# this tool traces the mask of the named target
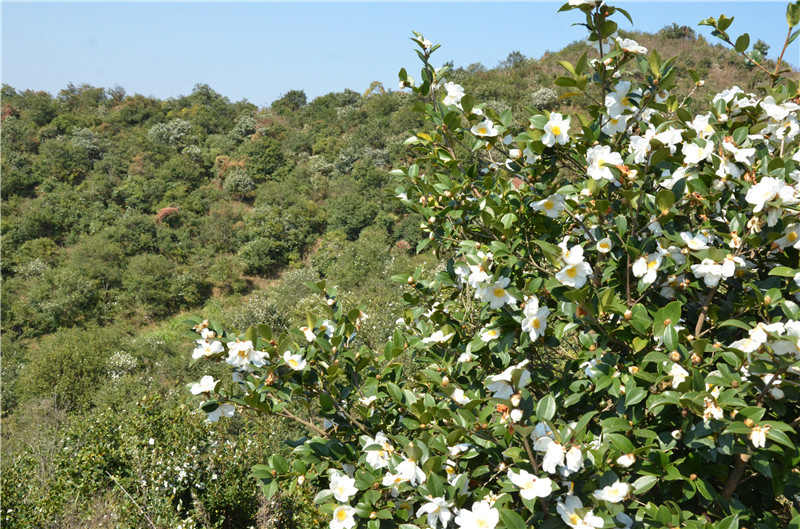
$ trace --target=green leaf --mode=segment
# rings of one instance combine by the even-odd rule
[[[795,3],[791,3],[787,6],[786,17],[787,22],[790,27],[794,27],[800,24],[800,3],[796,2]]]
[[[651,489],[659,480],[659,476],[643,476],[638,479],[634,481],[632,485],[634,493],[639,494],[643,493]]]
[[[499,509],[499,514],[505,528],[508,529],[527,529],[527,525],[525,521],[517,512],[507,509]]]
[[[768,275],[772,276],[789,277],[794,277],[798,270],[792,268],[786,267],[775,267],[770,270]]]
[[[739,520],[737,515],[732,515],[727,517],[716,524],[716,529],[738,529],[739,525]]]
[[[328,489],[324,489],[317,493],[313,500],[315,504],[320,504],[324,503],[334,496],[334,491]]]
[[[556,410],[556,404],[555,400],[553,396],[549,394],[546,396],[537,403],[536,412],[537,418],[540,420],[545,420],[549,421],[555,416]]]
[[[749,35],[746,33],[737,38],[734,47],[735,50],[740,53],[744,53],[747,49],[749,47],[750,39]]]
[[[662,189],[657,193],[656,200],[656,204],[659,210],[663,213],[668,212],[670,208],[674,205],[676,201],[676,197],[670,189]]]

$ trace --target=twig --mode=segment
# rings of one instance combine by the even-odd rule
[[[150,525],[153,529],[157,529],[155,525],[149,517],[145,511],[139,504],[127,491],[117,480],[112,474],[107,471],[105,472],[134,504],[140,511]]]
[[[702,307],[702,310],[697,322],[694,332],[694,336],[697,337],[701,333],[703,324],[710,306],[711,302],[717,291],[719,286],[719,282],[711,290],[708,295]]]
[[[275,414],[288,419],[289,419],[304,425],[313,430],[320,435],[326,438],[330,438],[326,431],[318,427],[310,422],[300,418],[290,412],[286,410],[281,410]]]

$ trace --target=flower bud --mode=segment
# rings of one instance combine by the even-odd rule
[[[441,387],[447,387],[449,384],[449,378],[446,376],[445,376],[442,381],[441,385],[443,386]]]
[[[691,357],[691,360],[693,364],[699,364],[701,361],[702,360],[700,356],[695,353],[693,353]]]
[[[640,370],[638,366],[630,366],[628,369],[629,373],[633,375],[637,374],[639,371]]]
[[[735,389],[740,387],[740,384],[738,380],[733,380],[731,383],[731,387]]]
[[[676,440],[678,440],[682,439],[683,435],[682,431],[680,429],[676,429],[671,432],[671,436]]]
[[[301,475],[302,476],[298,476],[297,481],[298,485],[303,485],[305,481],[305,476]]]
[[[754,425],[755,424],[753,420],[749,418],[748,418],[744,420],[744,424],[748,427],[752,428]]]
[[[413,285],[415,282],[414,278],[411,276],[409,276],[407,280],[407,282],[409,285]]]
[[[678,354],[678,351],[673,351],[669,354],[669,358],[674,362],[678,362],[681,360],[681,356],[679,352]]]
[[[512,395],[510,400],[512,404],[514,407],[518,407],[521,401],[521,394],[519,393],[514,393],[516,394]]]
[[[429,217],[428,221],[430,224],[434,224],[436,221],[436,217],[434,216],[430,216],[432,217]]]
[[[631,310],[627,310],[624,312],[624,316],[625,320],[631,320],[632,316],[632,312]]]

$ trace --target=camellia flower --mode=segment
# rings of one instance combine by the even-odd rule
[[[355,479],[335,471],[331,476],[330,481],[330,489],[333,493],[337,501],[344,503],[349,502],[350,498],[355,495],[358,491],[355,487]]]
[[[523,312],[525,317],[522,322],[522,328],[523,332],[528,332],[530,337],[531,341],[536,341],[539,337],[543,335],[547,325],[547,318],[551,311],[545,306],[539,307],[539,301],[537,296],[531,296],[526,302]]]
[[[395,467],[396,474],[408,481],[411,485],[415,486],[425,482],[427,478],[426,474],[422,470],[413,459],[407,458]]]
[[[487,342],[491,341],[499,337],[500,333],[499,329],[492,328],[488,329],[484,329],[479,336],[482,341]]]
[[[387,436],[381,432],[377,434],[374,439],[365,437],[366,443],[366,447],[375,444],[382,446],[380,449],[370,450],[364,450],[367,452],[366,461],[373,469],[387,468],[389,464],[390,455],[395,451]]]
[[[475,125],[470,129],[473,134],[477,136],[484,137],[494,137],[498,136],[498,131],[491,120],[487,119]]]
[[[561,212],[565,207],[565,203],[563,197],[557,194],[553,194],[545,199],[532,203],[530,207],[536,211],[542,211],[550,218],[557,218]]]
[[[662,260],[661,254],[657,253],[652,255],[644,255],[635,261],[632,267],[632,272],[635,277],[641,277],[644,284],[650,284],[654,282],[657,276],[657,271],[661,264]]]
[[[307,364],[306,360],[299,354],[293,354],[292,355],[290,351],[286,351],[283,356],[283,358],[287,366],[289,366],[292,370],[299,371],[303,370]]]
[[[552,482],[550,478],[540,478],[524,470],[517,472],[509,470],[507,475],[511,482],[515,485],[520,488],[520,494],[523,499],[530,500],[536,498],[546,498],[552,493]]]
[[[455,333],[451,333],[445,336],[442,330],[437,330],[430,336],[422,339],[422,343],[441,343],[446,341],[450,339]]]
[[[627,39],[619,37],[615,39],[620,46],[622,50],[630,53],[639,54],[647,54],[647,48],[638,44],[637,42],[631,39]]]
[[[460,529],[494,529],[497,525],[499,521],[499,511],[486,501],[481,501],[473,504],[472,509],[460,509],[459,513],[454,520]]]
[[[682,149],[682,152],[684,156],[684,162],[687,164],[697,164],[709,158],[714,149],[714,145],[711,141],[706,141],[704,146],[701,146],[694,142],[685,144]]]
[[[561,516],[563,521],[569,526],[574,529],[580,529],[599,528],[603,527],[604,523],[603,519],[593,514],[593,510],[588,510],[582,515],[577,512],[583,510],[583,505],[580,499],[572,495],[568,495],[564,502],[558,502],[556,507],[557,511]]]
[[[615,483],[600,490],[597,490],[592,494],[599,500],[607,501],[611,503],[618,503],[626,498],[630,490],[629,484],[618,481],[617,480]]]
[[[224,348],[221,342],[217,341],[211,342],[207,340],[197,340],[198,347],[193,350],[192,357],[195,359],[203,357],[207,357],[224,351]]]
[[[632,454],[624,454],[617,458],[616,462],[621,466],[627,468],[634,464],[636,457]]]
[[[606,95],[605,100],[605,104],[610,118],[620,118],[626,110],[631,110],[634,106],[629,98],[631,86],[631,83],[627,81],[621,81],[616,86],[614,91]]]
[[[513,381],[517,373],[519,373],[518,381],[516,385],[520,388],[525,386],[530,382],[531,378],[530,372],[523,367],[529,362],[525,359],[522,363],[508,367],[503,373],[488,377],[488,382],[487,389],[493,392],[493,398],[508,399],[514,394],[514,388]]]
[[[514,297],[506,291],[506,287],[510,284],[510,279],[506,277],[500,277],[497,281],[492,284],[486,284],[480,287],[476,292],[475,296],[482,301],[490,303],[490,309],[497,309],[507,304],[514,305],[516,301]]]
[[[306,339],[309,343],[313,342],[316,338],[316,336],[312,329],[306,326],[299,327],[299,329],[303,332]]]
[[[417,512],[417,518],[427,513],[427,524],[433,528],[435,528],[441,523],[442,528],[446,528],[452,516],[451,509],[454,503],[449,503],[442,497],[438,497],[436,498],[431,498],[429,502],[420,507]]]
[[[607,237],[602,239],[597,242],[597,251],[601,253],[609,253],[612,247],[611,239]]]
[[[207,375],[202,377],[199,383],[193,384],[190,390],[192,394],[197,395],[203,393],[209,393],[213,391],[217,383],[212,376]]]
[[[398,472],[399,473],[395,473],[387,472],[382,481],[382,485],[385,487],[389,487],[391,496],[395,498],[399,496],[399,486],[403,483],[408,482],[408,479]]]
[[[755,424],[751,429],[749,436],[749,438],[752,442],[755,448],[765,448],[766,436],[771,426],[767,425],[762,427]]]
[[[226,417],[231,418],[235,413],[235,406],[229,403],[225,403],[219,405],[214,411],[207,413],[206,420],[210,422],[217,422],[220,417]]]
[[[610,146],[599,146],[593,147],[587,151],[587,161],[588,165],[587,174],[595,180],[605,179],[611,181],[615,178],[608,165],[623,165],[623,160],[620,154],[612,151]]]
[[[557,442],[553,439],[549,437],[541,437],[536,442],[533,448],[537,451],[545,452],[542,464],[542,468],[544,471],[552,474],[557,472],[557,468],[564,465],[566,451],[566,447]]]
[[[680,236],[690,250],[700,250],[708,248],[708,238],[700,232],[696,235],[687,232],[681,232]]]
[[[706,286],[711,287],[717,286],[720,280],[723,276],[723,269],[722,265],[717,263],[711,259],[705,258],[700,264],[692,265],[690,268],[695,277],[703,280]]]
[[[545,134],[542,138],[542,143],[549,147],[553,147],[556,143],[563,145],[569,141],[569,137],[568,133],[571,119],[568,115],[565,120],[560,113],[555,112],[550,114],[550,118],[544,127]]]
[[[458,404],[463,405],[467,404],[471,401],[464,393],[464,391],[460,388],[456,388],[451,395],[452,400]]]
[[[677,388],[688,377],[689,373],[678,363],[674,363],[670,370],[669,375],[673,377],[672,384],[672,388]]]
[[[785,184],[782,180],[772,177],[764,177],[755,185],[748,190],[745,196],[745,200],[754,206],[753,212],[758,213],[763,209],[766,203],[776,198],[778,194]]]
[[[452,105],[460,105],[461,100],[465,94],[464,89],[461,85],[451,82],[447,82],[444,86],[445,90],[446,88],[447,94],[443,101],[444,104],[449,106]]]
[[[787,246],[791,246],[796,249],[800,249],[800,224],[796,223],[790,223],[784,229],[784,236],[774,241],[783,251]]]
[[[587,281],[587,277],[593,273],[591,266],[585,261],[580,261],[579,263],[566,265],[562,270],[557,273],[555,277],[561,284],[575,288],[581,288]]]
[[[235,367],[242,368],[252,364],[258,367],[262,366],[264,363],[265,352],[255,350],[251,341],[237,341],[228,343],[229,355],[227,362]]]
[[[330,523],[330,529],[350,529],[356,526],[356,522],[354,516],[356,512],[354,508],[347,505],[339,505],[334,511],[332,520]]]
[[[704,422],[713,418],[719,420],[723,419],[724,415],[722,410],[713,399],[704,398],[705,409],[703,415]]]

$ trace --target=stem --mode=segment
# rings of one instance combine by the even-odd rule
[[[329,438],[329,435],[322,429],[310,422],[300,418],[290,412],[286,410],[281,411],[276,413],[278,415],[285,418],[292,420],[301,424],[311,429],[320,435],[326,438]]]
[[[747,465],[751,457],[751,454],[739,454],[733,468],[730,473],[722,491],[721,496],[727,500],[730,500],[734,492],[741,480]]]
[[[144,517],[153,529],[157,529],[155,525],[144,510],[139,504],[127,491],[117,480],[112,474],[107,471],[105,472],[125,494],[134,504],[140,511]]]
[[[710,306],[711,302],[717,291],[719,286],[718,282],[711,290],[708,295],[702,307],[702,310],[697,322],[696,326],[694,330],[694,336],[697,337],[701,333],[703,324]]]
[[[775,71],[773,75],[773,87],[774,85],[774,78],[777,77],[779,68],[785,53],[786,49],[788,48],[789,42],[794,26],[790,27],[787,35],[786,40],[781,53],[777,61]]]

